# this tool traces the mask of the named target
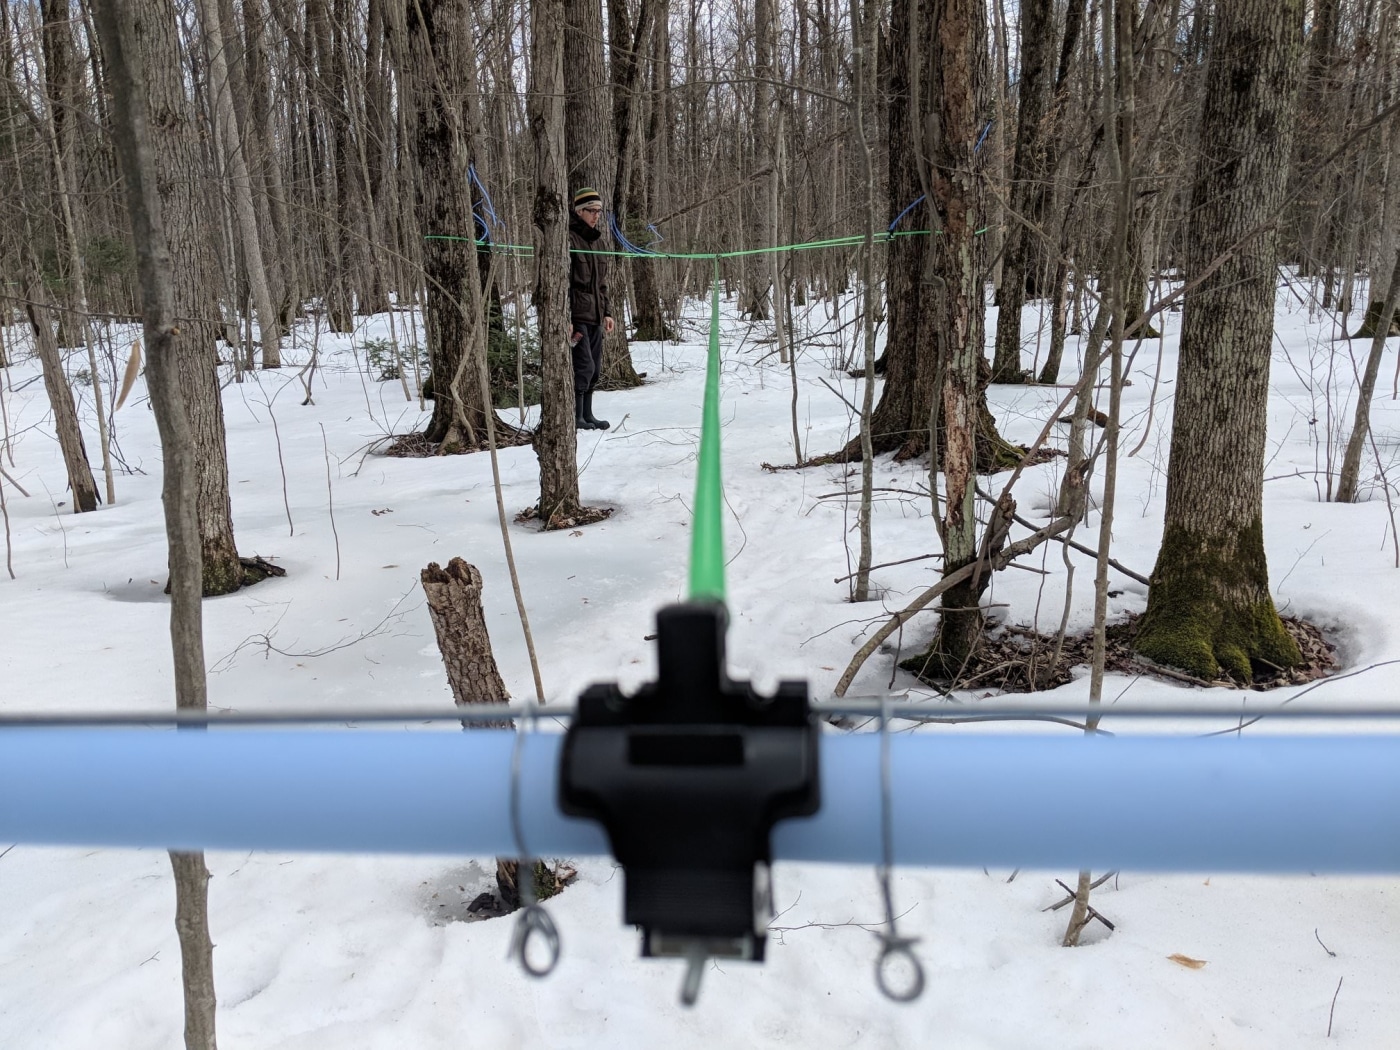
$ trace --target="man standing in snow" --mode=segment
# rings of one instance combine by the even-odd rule
[[[610,423],[593,417],[592,396],[601,372],[604,335],[612,332],[615,326],[608,297],[606,256],[589,253],[602,250],[600,223],[603,211],[602,196],[589,186],[576,191],[573,200],[573,216],[569,223],[571,340],[575,387],[576,425],[578,429],[608,429]]]

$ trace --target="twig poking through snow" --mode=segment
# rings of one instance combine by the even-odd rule
[[[1116,930],[1115,925],[1090,905],[1086,904],[1085,907],[1087,915],[1086,924],[1089,919],[1096,919],[1112,931]],[[1057,908],[1074,901],[1076,897],[1076,891],[1067,886],[1063,881],[1056,879],[1056,883],[1069,895],[1069,899],[1054,907]],[[1090,883],[1091,887],[1101,884],[1107,876],[1098,883]]]
[[[1344,978],[1340,978],[1333,997],[1329,1011],[1329,1021],[1327,1033],[1327,1038],[1331,1038],[1335,1006]]]
[[[319,424],[323,439],[323,449],[326,466],[328,501],[328,511],[335,544],[336,558],[336,580],[340,581],[341,565],[341,559],[338,535],[334,518],[333,507],[330,461],[327,441],[324,424]]]
[[[12,542],[7,503],[4,491],[3,480],[0,480],[0,515],[3,515],[3,520],[5,532],[6,550],[6,563],[8,574],[11,580],[16,579],[12,563]],[[0,474],[4,474],[3,470],[0,470]]]

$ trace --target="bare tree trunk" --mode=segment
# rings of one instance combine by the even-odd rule
[[[163,222],[161,197],[156,188],[159,152],[151,138],[142,49],[132,29],[139,13],[138,5],[124,0],[98,4],[97,17],[114,103],[114,138],[124,177],[140,279],[148,387],[163,448],[163,496],[171,582],[171,629],[177,708],[203,711],[207,706],[201,611],[202,584],[197,452],[175,360],[179,332],[173,262]],[[207,873],[202,853],[170,853],[176,888],[176,922],[182,955],[186,1050],[216,1050],[212,945],[207,922]]]
[[[1345,451],[1336,498],[1336,502],[1355,502],[1359,480],[1361,458],[1369,430],[1370,405],[1388,333],[1391,329],[1400,295],[1400,251],[1397,251],[1392,263],[1388,290],[1374,321],[1374,332],[1365,370],[1359,389],[1353,429]]]
[[[273,305],[264,259],[245,148],[245,140],[235,110],[225,43],[226,36],[220,20],[218,0],[200,0],[200,10],[209,57],[216,130],[226,147],[233,190],[234,204],[244,263],[258,318],[264,368],[281,368],[279,319]]]
[[[63,367],[49,311],[43,304],[43,292],[37,280],[31,275],[25,292],[26,306],[42,368],[44,382],[54,416],[55,431],[64,460],[69,482],[73,511],[79,513],[97,510],[99,500],[97,486],[88,462],[70,388]]]
[[[644,217],[644,206],[650,206],[652,216],[660,214],[663,198],[669,191],[670,109],[671,105],[670,74],[669,0],[655,0],[657,8],[652,35],[653,41],[650,81],[648,132],[644,144],[639,145],[639,154],[645,158],[644,171],[633,176],[630,212],[638,223]],[[627,261],[632,275],[634,338],[639,341],[666,340],[674,335],[666,323],[662,307],[663,296],[660,287],[660,267],[665,265],[637,257]]]
[[[1370,235],[1367,269],[1369,273],[1368,300],[1362,323],[1354,337],[1366,338],[1379,331],[1385,336],[1400,335],[1400,321],[1396,321],[1393,310],[1391,325],[1382,328],[1378,320],[1386,294],[1383,290],[1391,283],[1392,264],[1400,237],[1400,137],[1393,119],[1384,124],[1377,133],[1380,158],[1379,199],[1376,209],[1379,221]],[[1400,48],[1400,5],[1391,0],[1380,4],[1375,45],[1377,49],[1376,68],[1383,78],[1381,90],[1377,90],[1378,105],[1394,97],[1396,51]]]
[[[196,192],[204,173],[184,79],[176,11],[160,0],[126,0],[136,19],[134,38],[145,74],[144,88],[149,94],[150,142],[159,179],[162,219],[172,257],[172,306],[181,337],[172,342],[172,356],[182,386],[185,414],[191,427],[198,471],[198,514],[205,596],[221,595],[237,590],[245,583],[245,571],[235,546],[228,481],[225,426],[217,370],[217,303],[206,282],[212,270],[206,218]],[[163,454],[170,454],[170,445],[162,443]]]
[[[71,158],[74,137],[76,62],[70,11],[67,0],[41,0],[42,24],[41,36],[44,73],[44,93],[58,155]],[[63,309],[57,316],[57,339],[59,348],[83,346],[82,336],[73,328],[73,322],[80,319],[78,314]],[[64,243],[72,236],[71,215],[64,210],[52,214],[56,242]],[[60,255],[56,269],[66,286],[75,277]]]
[[[182,978],[185,997],[185,1023],[184,1034],[186,1050],[216,1050],[216,1001],[212,954],[213,946],[208,925],[208,882],[210,877],[203,852],[170,851],[169,855],[176,888],[176,931],[181,950]]]
[[[331,330],[338,333],[353,332],[354,305],[351,284],[351,259],[352,245],[347,217],[351,214],[348,180],[349,140],[348,117],[345,106],[346,86],[337,45],[339,27],[329,8],[330,0],[306,0],[305,13],[307,32],[314,48],[318,111],[309,118],[327,129],[329,142],[321,142],[319,170],[322,191],[326,198],[320,202],[327,270],[323,295]],[[470,222],[464,229],[472,229]]]
[[[409,0],[405,3],[407,68],[400,72],[404,103],[413,115],[414,145],[419,166],[417,216],[421,234],[475,229],[469,173],[471,149],[464,94],[478,90],[473,78],[463,78],[462,69],[475,69],[475,59],[467,54],[474,46],[469,8],[458,0]],[[425,437],[446,452],[480,448],[486,445],[486,413],[493,411],[477,381],[479,360],[486,352],[482,290],[476,247],[468,241],[434,239],[423,242],[423,265],[427,280],[425,316],[435,406]],[[513,429],[499,423],[498,432],[514,435]]]
[[[888,332],[885,357],[885,386],[873,416],[871,436],[875,453],[894,451],[896,461],[916,457],[947,444],[930,429],[933,418],[947,419],[932,407],[943,395],[949,341],[975,349],[975,356],[959,359],[974,371],[982,357],[982,239],[968,226],[967,259],[953,258],[962,248],[950,249],[947,236],[896,238],[888,248],[887,276]],[[944,26],[946,0],[929,7],[925,0],[895,0],[891,14],[888,136],[889,196],[903,208],[922,194],[927,199],[900,221],[903,227],[945,229],[940,194],[955,184],[957,199],[974,192],[980,210],[980,175],[972,171],[981,124],[976,107],[958,113],[970,129],[967,143],[948,144],[947,114],[937,113],[953,73],[928,56],[948,29]],[[1008,469],[1020,461],[1019,451],[1002,440],[985,400],[986,373],[973,380],[975,403],[973,438],[978,472]],[[967,322],[977,330],[949,328],[946,280],[960,281],[955,298],[968,304]],[[862,454],[859,436],[837,452],[808,460],[808,465],[857,461]],[[981,43],[975,52],[957,58],[958,77],[975,61],[979,72],[985,63]],[[985,25],[978,23],[979,40],[985,41]],[[943,270],[949,265],[958,269],[956,278]],[[983,16],[986,4],[978,0]]]
[[[1118,190],[1109,267],[1110,283],[1100,316],[1112,315],[1110,405],[1104,435],[1105,463],[1095,580],[1095,606],[1089,700],[1091,707],[1101,704],[1106,662],[1106,627],[1108,596],[1108,575],[1116,493],[1119,426],[1123,372],[1123,349],[1129,282],[1133,280],[1133,265],[1129,255],[1129,228],[1133,221],[1135,82],[1133,70],[1133,26],[1137,0],[1114,0],[1113,67],[1105,77],[1104,122],[1110,171]],[[1076,889],[1074,907],[1061,945],[1068,947],[1077,946],[1089,915],[1090,871],[1081,870]],[[1097,733],[1099,716],[1094,714],[1085,719],[1085,734]],[[1080,477],[1081,491],[1087,490],[1086,478]],[[1093,385],[1085,381],[1085,391]]]
[[[46,125],[53,161],[61,227],[67,249],[69,273],[73,294],[69,299],[74,312],[65,316],[72,317],[79,328],[81,341],[87,352],[99,438],[107,504],[116,502],[108,423],[101,376],[89,314],[89,301],[75,205],[77,191],[71,135],[60,134],[60,127],[67,125],[59,111],[72,104],[64,78],[54,79],[60,69],[70,61],[72,48],[67,9],[57,12],[50,2],[44,6],[45,40],[63,41],[52,46],[51,56],[63,55],[62,60],[51,58],[45,69],[49,109]],[[62,16],[63,24],[50,24],[50,18],[56,15]]]
[[[1067,201],[1060,201],[1057,208],[1055,186],[1049,183],[1054,179],[1066,149],[1065,140],[1069,124],[1070,76],[1084,19],[1085,0],[1070,0],[1067,7],[1049,119],[1052,126],[1046,145],[1055,154],[1045,158],[1041,166],[1047,181],[1035,187],[1031,213],[1040,216],[1056,229],[1056,239],[1035,253],[1037,258],[1054,253],[1054,268],[1049,289],[1052,305],[1049,349],[1037,381],[1054,384],[1058,380],[1068,321],[1068,287],[1070,275],[1069,258],[1074,237],[1072,224],[1075,208],[1093,176],[1093,147],[1089,149],[1080,182]],[[1053,210],[1054,222],[1048,222]]]
[[[608,36],[611,65],[613,135],[607,139],[613,149],[616,167],[611,182],[611,197],[605,198],[612,209],[614,219],[623,225],[638,216],[626,216],[626,210],[634,201],[631,184],[634,166],[633,159],[638,147],[633,130],[636,125],[636,85],[644,53],[642,49],[648,38],[657,0],[640,0],[635,23],[630,16],[631,0],[608,0]],[[601,379],[597,384],[606,389],[624,389],[641,385],[643,378],[636,372],[627,343],[624,312],[618,309],[614,334],[605,337]],[[624,269],[618,266],[616,303],[624,302]],[[565,77],[569,76],[572,62],[566,64]]]
[[[978,366],[983,360],[983,275],[982,240],[975,234],[981,224],[982,198],[975,146],[981,127],[979,111],[985,67],[986,12],[983,0],[939,0],[934,9],[930,62],[934,136],[925,145],[929,158],[930,199],[942,233],[929,241],[931,276],[923,325],[932,329],[941,373],[942,462],[945,478],[943,575],[950,576],[977,558],[977,522],[975,512],[975,478],[980,412],[984,406]],[[938,634],[920,662],[926,673],[955,678],[971,656],[982,631],[981,595],[990,581],[984,572],[948,590],[942,597]]]
[[[294,322],[300,306],[299,275],[281,162],[273,147],[274,135],[265,0],[244,0],[242,5],[248,122],[244,141],[257,143],[249,162],[260,183],[259,204],[266,209],[267,219],[262,228],[269,234],[263,238],[265,255],[273,266],[273,295],[283,323],[289,326]]]
[[[574,382],[569,344],[570,325],[568,293],[569,254],[567,227],[569,208],[565,168],[564,55],[563,14],[564,0],[531,0],[531,54],[528,114],[534,147],[535,191],[533,214],[536,273],[534,301],[538,323],[542,373],[541,421],[534,441],[540,468],[539,518],[548,525],[575,516],[579,510]]]
[[[1185,297],[1176,403],[1168,475],[1164,534],[1135,648],[1146,657],[1210,680],[1223,671],[1238,680],[1249,681],[1256,662],[1284,668],[1298,664],[1302,655],[1282,625],[1271,599],[1263,539],[1262,486],[1268,388],[1276,289],[1277,235],[1270,221],[1281,208],[1292,142],[1303,22],[1303,0],[1235,0],[1217,7],[1201,129],[1201,151],[1192,196],[1185,276],[1187,280],[1254,230],[1262,230]]]
[[[1044,124],[1048,92],[1045,80],[1049,68],[1054,40],[1054,0],[1024,0],[1020,6],[1021,39],[1016,142],[1012,176],[1010,210],[1002,268],[1002,278],[997,290],[998,315],[991,382],[998,383],[1024,382],[1025,376],[1021,368],[1021,313],[1029,280],[1038,290],[1043,283],[1038,274],[1027,272],[1027,261],[1045,258],[1045,248],[1032,242],[1044,236],[1043,215],[1035,213],[1033,204],[1044,199],[1038,192],[1040,182],[1046,178],[1044,162],[1046,130]],[[1038,227],[1033,230],[1027,228],[1028,222]]]
[[[853,39],[853,86],[852,111],[863,176],[864,236],[860,263],[862,290],[862,325],[864,360],[864,384],[861,408],[861,497],[858,521],[859,545],[858,563],[852,598],[857,602],[869,601],[869,577],[872,561],[872,498],[874,449],[871,432],[874,401],[875,371],[875,305],[878,295],[874,277],[875,191],[874,166],[866,127],[865,110],[874,78],[876,21],[872,3],[851,0],[850,11]],[[782,319],[777,310],[775,297],[775,326],[781,326]],[[776,191],[771,206],[777,208]]]

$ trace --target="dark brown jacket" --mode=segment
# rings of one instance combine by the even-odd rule
[[[571,322],[595,325],[602,325],[605,317],[612,316],[607,285],[607,256],[586,253],[595,250],[603,250],[602,230],[592,228],[574,213],[569,222],[570,268],[570,300]]]

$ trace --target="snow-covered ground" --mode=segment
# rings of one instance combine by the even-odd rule
[[[610,862],[582,860],[578,881],[549,905],[564,935],[562,963],[549,980],[529,981],[506,960],[510,921],[464,921],[467,903],[490,882],[490,859],[210,853],[210,902],[223,1046],[257,1048],[868,1047],[1384,1047],[1400,1032],[1400,879],[1122,874],[1093,897],[1117,932],[1092,924],[1080,950],[1058,947],[1067,912],[1046,912],[1074,872],[900,870],[894,896],[929,972],[927,993],[911,1007],[884,1001],[871,980],[881,906],[871,869],[779,864],[776,921],[766,967],[716,963],[693,1010],[678,1006],[679,964],[637,960],[635,935],[620,925],[620,880]],[[399,460],[366,453],[367,443],[422,421],[399,387],[356,369],[364,340],[389,335],[382,316],[344,340],[323,335],[312,406],[289,368],[224,387],[238,548],[278,560],[289,575],[204,604],[211,705],[227,710],[356,709],[450,701],[417,577],[422,566],[459,555],[481,568],[496,658],[514,695],[529,696],[531,679],[503,556],[486,456]],[[31,495],[6,487],[16,580],[0,577],[0,710],[164,711],[172,704],[157,433],[140,385],[116,419],[123,456],[138,473],[118,477],[118,504],[81,517],[67,513],[64,477],[35,361],[9,368],[4,397],[14,456],[2,465]],[[547,534],[513,523],[511,533],[550,701],[565,702],[591,680],[650,678],[654,609],[683,595],[703,364],[703,307],[695,307],[685,345],[637,345],[645,387],[596,399],[613,430],[579,436],[584,501],[617,508],[610,520],[579,531]],[[855,566],[854,508],[838,495],[859,476],[837,467],[770,473],[759,465],[793,462],[790,379],[764,335],[729,316],[724,327],[723,406],[732,671],[764,680],[801,675],[826,697],[863,635],[937,577],[933,560],[876,570],[881,603],[850,605],[842,578]],[[0,853],[0,1048],[172,1048],[181,1042],[180,968],[168,865],[163,852],[16,847]],[[1373,483],[1358,506],[1324,503],[1326,465],[1339,462],[1362,343],[1340,343],[1288,285],[1280,289],[1265,493],[1268,554],[1278,606],[1328,628],[1349,670],[1400,658],[1400,580],[1386,500]],[[1143,344],[1130,372],[1113,554],[1146,575],[1160,535],[1179,315],[1168,315],[1165,345]],[[856,402],[860,386],[836,367],[841,351],[818,303],[799,367],[797,418],[806,453],[832,451],[855,432],[849,410],[822,381]],[[1049,573],[1002,572],[988,594],[997,616],[1052,632],[1061,620],[1066,576],[1059,546],[1047,545],[1026,562]],[[891,490],[876,504],[875,562],[891,562],[937,551],[927,499]],[[989,398],[1008,438],[1032,441],[1064,389],[994,387]],[[1310,698],[1382,703],[1396,695],[1400,668],[1382,666],[1316,691]],[[538,472],[531,450],[501,452],[506,507],[513,513],[535,502]],[[1389,399],[1389,357],[1372,415],[1380,459],[1394,477],[1400,404]],[[1044,516],[1063,461],[1031,469],[1017,486],[1021,514]],[[1104,694],[1142,702],[1199,696],[1161,681],[1111,677]],[[1092,563],[1077,554],[1071,629],[1088,626]],[[912,491],[925,467],[879,461],[876,485]],[[889,684],[893,653],[869,661],[851,693],[879,693]],[[1112,616],[1143,608],[1145,588],[1115,576]],[[926,612],[903,632],[906,653],[928,640],[936,620]],[[1087,698],[1085,679],[1058,692],[1065,702]],[[1285,692],[1249,695],[1251,709],[1283,700]],[[1063,374],[1078,373],[1073,339]],[[1079,535],[1096,544],[1096,515]]]

